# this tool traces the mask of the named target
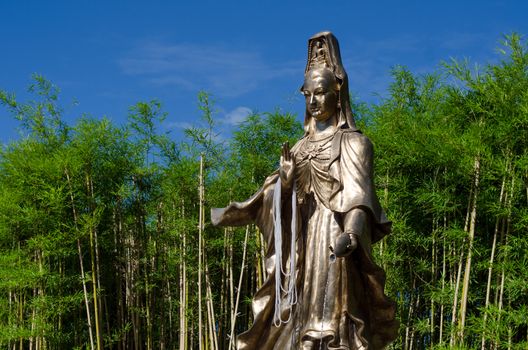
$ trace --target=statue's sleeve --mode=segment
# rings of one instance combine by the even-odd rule
[[[279,177],[278,170],[265,179],[264,184],[252,197],[245,201],[241,202],[233,202],[224,208],[211,208],[211,221],[214,226],[241,226],[254,223],[258,226],[269,247],[273,238],[273,222],[272,218],[273,200],[274,186]]]
[[[374,228],[371,239],[373,243],[377,241],[390,232],[391,223],[387,220],[386,216],[379,203],[375,190],[373,178],[373,146],[370,140],[365,136],[357,132],[343,133],[340,144],[339,155],[334,163],[330,165],[329,174],[336,179],[333,194],[330,201],[330,206],[333,211],[339,212],[345,214],[356,208],[361,208],[370,214],[373,220]]]

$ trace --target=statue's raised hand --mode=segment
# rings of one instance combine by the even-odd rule
[[[295,161],[291,154],[288,142],[285,142],[282,146],[280,161],[279,175],[282,183],[285,187],[289,188],[293,182],[295,167]]]

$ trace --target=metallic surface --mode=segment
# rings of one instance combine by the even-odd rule
[[[243,225],[254,222],[258,225],[267,243],[266,266],[268,278],[253,299],[254,322],[251,328],[237,337],[237,348],[243,350],[266,349],[381,349],[396,338],[398,326],[395,316],[395,305],[384,293],[385,273],[372,259],[371,245],[390,232],[390,224],[380,206],[373,184],[373,148],[370,140],[356,129],[350,107],[347,76],[341,62],[338,42],[330,32],[322,32],[309,39],[308,59],[302,91],[306,98],[305,135],[290,150],[287,144],[283,145],[279,171],[270,175],[260,190],[247,201],[231,203],[227,208],[212,209],[211,218],[214,225]],[[295,269],[298,302],[288,309],[280,310],[286,320],[291,312],[291,319],[285,323],[274,323],[276,290],[273,208],[273,193],[276,182],[281,181],[283,199],[291,198],[293,182],[297,187],[296,199],[297,235]],[[292,207],[288,200],[283,200],[282,215],[282,259],[284,272],[288,269],[291,253],[290,246]]]

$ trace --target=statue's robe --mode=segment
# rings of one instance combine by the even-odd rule
[[[301,139],[291,150],[296,160],[296,178],[299,185],[297,218],[296,277],[298,303],[290,309],[281,310],[282,319],[287,319],[292,312],[290,321],[278,326],[274,325],[275,301],[275,255],[273,209],[274,186],[279,177],[277,171],[269,176],[260,190],[246,201],[230,203],[229,207],[211,210],[211,218],[214,225],[238,226],[255,222],[267,243],[266,263],[267,279],[255,295],[252,302],[254,322],[251,328],[237,337],[237,348],[241,350],[296,349],[303,340],[319,341],[323,339],[329,349],[380,349],[396,338],[399,323],[395,319],[395,304],[384,294],[385,274],[372,260],[371,245],[390,233],[390,224],[381,208],[374,189],[372,164],[373,148],[370,140],[359,132],[344,129],[337,132],[320,155],[309,156],[310,141],[306,138]],[[366,233],[360,235],[358,248],[350,255],[330,263],[328,245],[334,243],[337,236],[343,232],[343,218],[358,209],[367,212]],[[283,268],[287,270],[290,252],[290,226],[292,211],[288,193],[283,193],[282,210],[283,242],[282,246]],[[283,284],[288,285],[287,275]]]

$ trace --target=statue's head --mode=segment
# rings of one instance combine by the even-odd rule
[[[335,118],[338,110],[338,96],[339,88],[338,83],[332,71],[327,68],[314,68],[306,73],[304,83],[301,91],[305,97],[306,103],[306,112],[314,119],[318,121],[326,121],[331,118]]]
[[[306,135],[310,134],[314,119],[317,120],[327,120],[322,118],[330,118],[335,115],[336,121],[336,126],[340,128],[356,130],[351,110],[348,88],[348,78],[341,61],[339,45],[334,35],[329,32],[321,32],[309,39],[308,46],[308,59],[305,71],[305,79],[300,91],[306,96],[306,110],[304,126]]]

